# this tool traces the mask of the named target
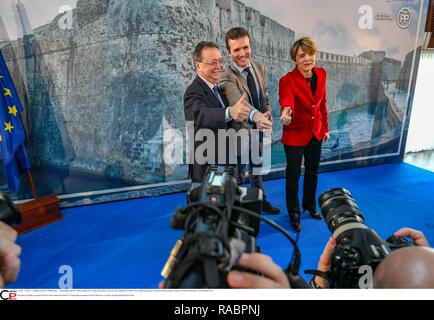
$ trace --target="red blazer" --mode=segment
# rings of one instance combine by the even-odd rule
[[[292,120],[290,124],[283,127],[282,143],[289,146],[304,146],[309,143],[313,134],[320,141],[324,138],[325,133],[329,132],[328,121],[328,115],[326,105],[326,69],[314,67],[313,71],[317,77],[317,83],[315,95],[313,96],[309,84],[296,66],[295,69],[281,78],[279,82],[279,95],[281,110],[285,107],[290,107],[292,110]]]

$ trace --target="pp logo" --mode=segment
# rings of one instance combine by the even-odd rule
[[[410,8],[404,7],[399,12],[397,16],[397,23],[399,27],[403,29],[407,29],[410,25],[412,21],[413,17],[412,16],[412,12]]]

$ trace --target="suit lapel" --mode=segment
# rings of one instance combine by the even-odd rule
[[[323,88],[325,79],[324,78],[320,72],[319,73],[318,68],[315,67],[314,66],[313,73],[314,71],[317,77],[317,82],[316,89],[314,97],[314,102],[317,103],[322,93],[320,92],[322,91],[321,88]]]
[[[198,76],[197,76],[195,80],[202,88],[204,91],[211,105],[217,108],[221,108],[222,107],[220,102],[214,93],[206,83]]]
[[[226,108],[227,106],[228,108],[229,104],[228,101],[224,95],[223,94],[220,88],[220,86],[218,89],[220,96],[221,97],[223,102]]]
[[[264,104],[264,97],[263,95],[265,91],[264,85],[265,83],[265,78],[264,80],[265,75],[256,63],[252,62],[252,67],[254,71],[258,82],[259,88],[259,98],[260,110],[258,110],[263,112]]]
[[[259,67],[256,63],[252,62],[252,67],[255,73],[256,77],[258,81],[261,97],[264,91],[265,93],[265,89],[263,85],[265,83],[264,78],[265,75],[262,72]]]
[[[232,65],[229,66],[229,67],[237,78],[238,80],[241,84],[243,88],[248,95],[249,99],[249,101],[252,101],[252,99],[250,91],[248,87],[247,81],[246,80],[242,74]]]

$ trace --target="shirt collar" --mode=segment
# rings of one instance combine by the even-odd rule
[[[216,85],[218,85],[217,83],[215,84],[214,85],[202,77],[203,76],[198,75],[210,88],[212,91]]]
[[[234,62],[233,64],[236,69],[241,73],[243,73],[246,68],[243,68],[239,66]],[[250,61],[249,64],[247,68],[252,68],[252,65]]]

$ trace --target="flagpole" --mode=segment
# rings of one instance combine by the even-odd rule
[[[34,182],[33,177],[30,170],[28,170],[26,171],[29,182],[30,185],[33,198],[36,199],[38,198],[36,186]]]
[[[0,123],[5,123],[6,127],[4,130],[9,132],[8,138],[16,138],[9,141],[12,143],[5,144],[6,148],[1,148],[3,159],[7,158],[14,162],[10,170],[4,170],[4,174],[12,183],[8,186],[15,190],[19,188],[20,169],[27,172],[28,182],[34,199],[20,204],[19,203],[18,207],[22,215],[22,224],[13,227],[21,234],[30,231],[62,219],[59,206],[59,200],[57,196],[53,194],[39,198],[35,184],[30,169],[30,161],[26,152],[24,143],[25,137],[25,129],[22,124],[19,113],[24,111],[17,92],[1,50],[0,51],[0,78],[1,82],[0,103]],[[0,142],[5,141],[4,137],[2,132]],[[9,112],[6,111],[8,107]]]

